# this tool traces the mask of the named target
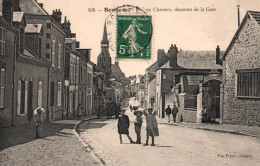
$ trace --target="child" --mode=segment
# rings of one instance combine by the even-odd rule
[[[34,110],[35,120],[36,130],[36,134],[35,138],[41,138],[41,132],[43,129],[43,115],[42,115],[44,111],[44,109],[39,107]]]
[[[154,138],[155,136],[159,136],[158,126],[157,123],[156,118],[155,116],[157,112],[155,110],[153,114],[153,108],[148,108],[148,115],[145,109],[144,112],[145,117],[146,115],[146,125],[147,137],[146,144],[143,145],[146,146],[148,145],[149,137],[150,135],[152,138],[152,142],[151,146],[155,146],[154,142]]]
[[[141,144],[141,128],[143,121],[142,117],[141,117],[143,113],[142,112],[137,110],[137,111],[134,112],[134,115],[136,115],[136,118],[134,123],[135,125],[135,131],[137,135],[137,139],[136,144]]]
[[[122,110],[122,115],[119,117],[118,122],[118,131],[120,140],[120,144],[122,144],[122,138],[121,134],[126,134],[128,138],[130,141],[130,143],[134,143],[129,135],[129,129],[130,123],[129,118],[126,114],[125,116],[125,110]]]

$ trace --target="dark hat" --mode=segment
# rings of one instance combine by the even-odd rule
[[[137,117],[137,112],[140,112],[141,116],[143,115],[143,112],[142,112],[138,110],[134,112],[134,116],[135,114]]]

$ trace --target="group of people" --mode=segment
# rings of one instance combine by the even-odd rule
[[[142,115],[146,116],[146,133],[147,137],[146,138],[146,142],[144,145],[144,146],[148,146],[149,138],[150,136],[152,138],[152,142],[151,146],[155,146],[154,141],[154,137],[159,136],[159,132],[157,122],[155,115],[156,115],[157,111],[152,108],[148,108],[141,112],[140,110],[136,110],[134,113],[135,116],[136,114],[136,118],[134,122],[135,128],[135,130],[137,137],[136,141],[134,142],[129,135],[129,131],[130,123],[129,118],[125,113],[126,110],[122,110],[122,115],[119,117],[118,122],[118,131],[121,145],[122,143],[122,134],[126,134],[131,144],[132,143],[141,144],[141,128],[143,121]]]
[[[178,112],[178,108],[177,108],[175,103],[172,110],[170,107],[170,105],[168,105],[168,106],[165,110],[168,120],[169,123],[170,121],[170,116],[172,113],[173,118],[173,122],[176,123],[176,117]]]
[[[113,117],[114,115],[116,119],[118,118],[121,110],[120,104],[118,104],[113,101],[110,103],[108,102],[106,105],[107,119],[112,119]]]

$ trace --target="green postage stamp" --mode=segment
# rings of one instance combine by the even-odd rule
[[[118,15],[117,18],[117,58],[120,59],[151,59],[151,49],[152,29],[152,18],[151,16],[143,15]]]

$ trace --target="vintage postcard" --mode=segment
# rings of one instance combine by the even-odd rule
[[[0,0],[0,165],[33,165],[69,166],[73,165],[142,166],[184,166],[260,166],[260,4],[260,0],[115,0]]]

